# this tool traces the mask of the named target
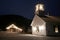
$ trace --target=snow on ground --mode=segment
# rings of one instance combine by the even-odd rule
[[[0,32],[0,40],[60,40],[60,37],[50,37],[44,36],[40,36],[29,34],[24,34],[16,33],[4,32]]]

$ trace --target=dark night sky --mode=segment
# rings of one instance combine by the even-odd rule
[[[37,2],[37,0],[0,0],[0,15],[1,15],[14,14],[23,16],[29,18],[33,18],[34,14],[34,9],[35,5]],[[39,1],[44,3],[45,7],[45,11],[49,11],[50,13],[50,15],[59,16],[60,16],[60,1],[58,0],[39,0]]]

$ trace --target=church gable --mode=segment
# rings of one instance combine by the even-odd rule
[[[37,15],[35,15],[32,21],[31,26],[40,25],[44,24],[46,22],[44,20]]]

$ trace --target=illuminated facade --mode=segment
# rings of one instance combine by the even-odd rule
[[[45,27],[46,22],[44,22],[41,18],[36,15],[35,16],[31,24],[32,28],[32,34],[41,35],[46,35],[46,25]]]
[[[32,34],[38,35],[42,36],[41,35],[47,36],[45,35],[60,35],[59,32],[60,20],[60,18],[58,17],[52,16],[46,15],[48,16],[45,15],[44,6],[43,4],[37,4],[36,7],[35,11],[35,15],[33,19],[31,24],[32,28]],[[56,25],[57,25],[57,26],[56,27]]]
[[[6,26],[7,32],[22,32],[23,30],[22,29],[17,27],[16,25],[13,24],[9,25],[7,28]]]

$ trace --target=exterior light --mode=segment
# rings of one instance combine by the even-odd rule
[[[6,29],[10,29],[12,27],[13,28],[17,28],[15,29],[19,28],[17,27],[13,24],[11,24],[11,25],[6,28]]]
[[[14,28],[19,30],[22,31],[22,29],[18,27],[13,24],[12,24],[5,29],[7,29]]]

